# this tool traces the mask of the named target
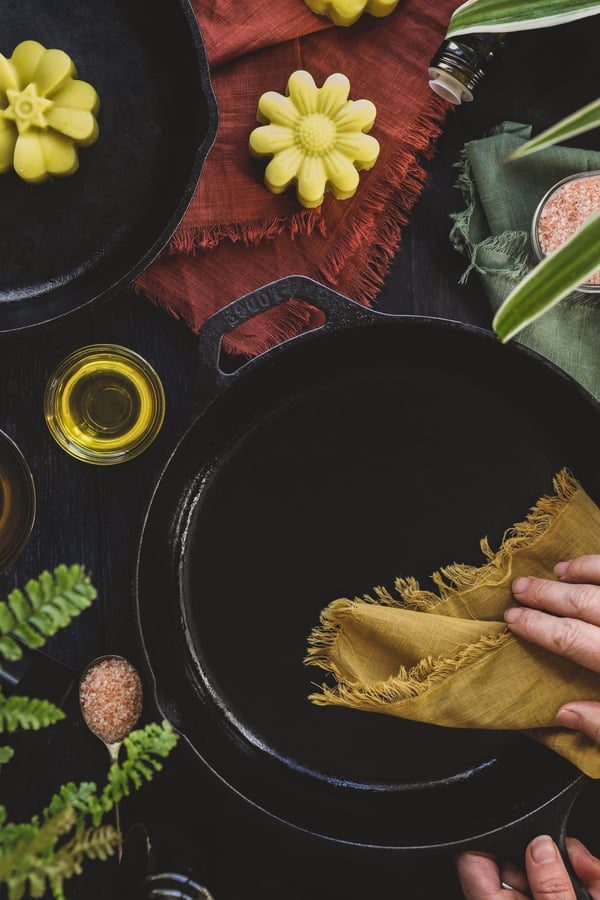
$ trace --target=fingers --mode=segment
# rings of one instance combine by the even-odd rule
[[[510,891],[502,887],[501,877],[497,863],[491,855],[473,851],[467,851],[460,854],[457,858],[457,871],[463,892],[466,900],[510,900],[524,900],[528,895],[522,893],[518,890]]]
[[[525,874],[517,866],[510,862],[504,862],[499,866],[501,883],[511,887],[513,891],[519,891],[528,897],[530,896],[529,887]],[[506,900],[510,900],[507,896]]]
[[[594,900],[600,900],[600,860],[591,854],[583,844],[578,840],[574,838],[567,838],[566,845],[570,861],[576,874],[584,884]]]
[[[525,854],[527,878],[510,863],[503,865],[501,871],[493,856],[478,851],[467,851],[460,854],[456,862],[458,875],[466,900],[524,900],[528,898],[539,900],[574,900],[575,894],[572,883],[556,844],[548,835],[542,835],[530,841]],[[566,845],[570,861],[577,876],[585,886],[593,900],[600,900],[600,859],[594,857],[580,841],[574,838],[567,838]],[[513,888],[503,887],[503,880]]]
[[[557,563],[555,570],[558,580],[529,577],[517,577],[512,584],[513,595],[523,606],[506,610],[505,619],[512,632],[553,652],[571,659],[593,671],[600,672],[600,555],[589,555]]]
[[[572,618],[561,618],[537,610],[524,608],[509,608],[505,614],[505,620],[511,632],[552,652],[570,659],[595,672],[600,672],[600,627]]]
[[[559,709],[556,716],[556,721],[561,726],[579,731],[585,734],[596,743],[600,745],[600,703],[592,701],[574,701],[567,704]]]
[[[575,559],[559,562],[554,568],[555,574],[560,581],[579,583],[583,583],[588,582],[594,584],[600,584],[600,554],[583,556]]]
[[[575,896],[571,880],[567,872],[557,847],[553,840],[548,835],[542,835],[533,839],[527,847],[525,858],[527,876],[533,898],[544,898],[544,900],[574,900]]]
[[[575,583],[549,580],[532,577],[521,577],[515,579],[512,584],[513,594],[518,601],[536,609],[541,609],[565,617],[572,617],[600,627],[600,586],[588,583]]]

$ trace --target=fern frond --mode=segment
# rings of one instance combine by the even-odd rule
[[[22,658],[21,642],[31,649],[41,648],[46,639],[70,624],[72,618],[90,606],[97,593],[82,565],[75,564],[70,566],[60,565],[51,573],[47,571],[42,572],[37,579],[30,579],[26,584],[23,591],[17,588],[8,595],[7,602],[0,602],[0,654],[12,661]]]
[[[97,787],[94,782],[83,782],[78,785],[71,782],[62,786],[57,794],[53,796],[48,807],[42,812],[42,817],[45,821],[51,816],[55,815],[67,806],[71,806],[75,810],[77,819],[76,828],[78,833],[84,829],[88,816],[95,826],[99,825],[105,813],[111,809],[112,805],[105,802],[102,795],[98,795]]]
[[[70,782],[60,788],[40,817],[35,817],[28,823],[6,823],[6,810],[0,805],[0,883],[8,886],[8,900],[21,900],[27,889],[31,898],[43,897],[49,886],[55,900],[64,900],[63,880],[80,873],[84,858],[106,859],[118,844],[120,834],[111,827],[99,828],[103,816],[112,809],[115,803],[153,777],[162,767],[161,759],[165,759],[177,743],[178,736],[167,720],[160,723],[152,723],[132,732],[125,740],[126,760],[110,767],[107,784],[100,794],[93,782],[84,782],[78,785]],[[56,846],[59,838],[74,830],[74,834],[60,848]],[[83,830],[88,816],[94,827]]]
[[[31,897],[42,897],[45,891],[46,881],[45,869],[55,856],[54,850],[58,840],[73,829],[75,822],[75,814],[69,805],[38,828],[34,824],[15,826],[16,841],[13,840],[11,851],[0,853],[0,883],[7,883],[9,900],[21,900],[27,888]]]
[[[35,838],[39,831],[39,823],[34,821],[25,823],[7,823],[0,833],[0,858],[4,858],[8,854],[13,852],[17,845],[21,842],[27,843]]]
[[[0,695],[0,733],[5,731],[13,732],[19,728],[38,730],[53,724],[65,718],[65,713],[51,702],[43,699],[31,698],[12,694],[9,698]]]
[[[124,797],[129,795],[132,789],[139,789],[145,781],[150,781],[155,773],[163,769],[159,758],[166,758],[177,743],[178,737],[172,726],[166,719],[161,723],[153,722],[140,729],[133,730],[124,742],[126,758],[122,763],[111,765],[108,775],[108,782],[102,793],[101,800],[105,809],[109,809]]]
[[[104,861],[112,855],[119,842],[119,834],[113,826],[104,826],[96,829],[91,828],[73,837],[70,841],[60,848],[51,861],[47,862],[44,868],[44,873],[48,880],[54,897],[58,900],[64,896],[63,889],[63,881],[75,875],[81,874],[84,859],[96,859]]]
[[[57,794],[53,796],[48,806],[42,813],[42,818],[46,820],[68,806],[72,807],[76,814],[78,830],[82,829],[88,815],[93,825],[98,826],[103,816],[113,808],[114,804],[130,794],[132,789],[139,789],[145,781],[150,781],[155,773],[162,768],[162,763],[155,757],[166,758],[177,743],[178,737],[170,723],[166,720],[161,723],[154,722],[132,732],[124,741],[126,756],[124,762],[112,764],[108,773],[108,781],[101,793],[97,792],[96,784],[92,782],[84,782],[78,785],[72,782],[63,785]]]

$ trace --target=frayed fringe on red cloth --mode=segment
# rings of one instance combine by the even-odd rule
[[[194,0],[193,4],[207,49],[220,118],[216,143],[210,151],[193,202],[167,249],[137,280],[132,288],[185,323],[197,334],[206,318],[232,300],[284,275],[303,274],[315,279],[368,306],[373,305],[401,241],[402,231],[427,179],[424,162],[432,156],[450,104],[430,92],[427,65],[443,39],[456,2],[445,0],[401,0],[394,13],[378,20],[366,14],[353,26],[344,29],[311,12],[302,0],[255,0],[250,11],[233,0]],[[300,68],[310,71],[319,87],[332,72],[343,72],[350,80],[350,99],[370,99],[378,112],[371,133],[380,142],[380,155],[372,170],[360,173],[360,183],[354,197],[340,202],[328,194],[319,209],[302,209],[292,190],[276,197],[263,184],[264,164],[250,157],[247,138],[256,124],[257,99],[268,89],[284,93],[289,75]],[[321,313],[299,300],[292,300],[239,326],[224,339],[224,350],[251,357],[321,322]]]

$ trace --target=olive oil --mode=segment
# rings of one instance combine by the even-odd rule
[[[35,488],[32,474],[26,461],[16,444],[4,433],[0,432],[0,573],[6,571],[16,560],[24,548],[29,538],[35,519],[36,503]]]
[[[67,357],[57,368],[49,380],[46,388],[45,411],[48,427],[59,444],[73,456],[92,463],[106,465],[124,461],[136,456],[149,445],[159,431],[163,421],[165,403],[163,387],[157,374],[143,358],[132,351],[117,345],[105,344],[84,347]]]

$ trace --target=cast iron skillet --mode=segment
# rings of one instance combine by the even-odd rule
[[[202,36],[188,0],[97,0],[91,4],[74,0],[30,0],[26,3],[8,3],[2,11],[2,52],[8,57],[20,41],[34,38],[48,48],[62,49],[74,60],[79,78],[90,82],[99,93],[101,106],[98,118],[100,134],[95,145],[79,150],[80,168],[74,175],[38,185],[27,184],[12,172],[0,175],[0,332],[11,332],[59,320],[73,311],[91,307],[122,290],[149,264],[169,240],[190,203],[217,130],[218,113]]]
[[[381,584],[392,587],[397,575],[415,575],[425,587],[433,570],[454,560],[481,565],[480,537],[497,547],[506,528],[524,517],[541,494],[552,492],[552,476],[566,464],[596,501],[600,500],[600,474],[597,467],[600,406],[580,386],[544,359],[513,342],[504,345],[489,331],[452,321],[375,313],[305,278],[291,276],[243,297],[211,317],[200,333],[200,412],[166,465],[151,498],[141,536],[135,583],[137,619],[160,710],[184,735],[205,765],[243,798],[283,822],[329,841],[415,853],[477,846],[516,855],[536,833],[549,832],[562,842],[568,811],[584,780],[579,770],[538,743],[516,733],[444,729],[353,710],[314,707],[306,698],[324,673],[303,665],[307,637],[325,604],[338,597],[359,595]],[[219,367],[220,339],[238,323],[293,296],[323,309],[327,320],[322,328],[283,344],[229,374]]]

